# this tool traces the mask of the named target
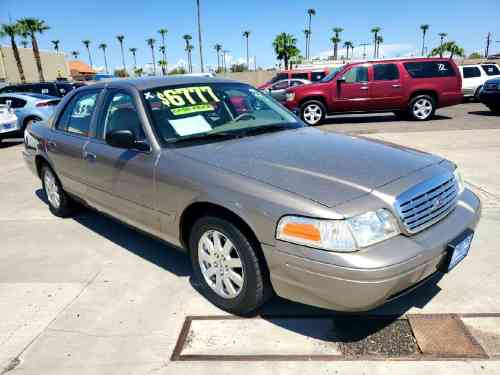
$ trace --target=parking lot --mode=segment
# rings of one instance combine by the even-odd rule
[[[329,344],[329,325],[304,320],[304,325],[297,324],[294,317],[329,317],[331,312],[294,303],[275,297],[261,312],[262,319],[232,321],[222,319],[220,324],[209,323],[217,316],[226,315],[201,296],[192,280],[189,258],[165,245],[95,212],[83,211],[73,218],[59,219],[50,214],[38,180],[30,174],[22,159],[20,142],[3,141],[0,145],[2,168],[0,172],[0,375],[10,370],[15,374],[137,374],[158,373],[193,374],[210,372],[239,374],[247,371],[247,360],[208,362],[188,359],[171,361],[183,354],[208,353],[207,361],[225,354],[247,355],[260,354],[264,348],[276,355],[272,361],[260,360],[251,363],[253,373],[383,374],[392,371],[399,374],[410,368],[415,372],[431,374],[500,374],[500,281],[498,247],[500,214],[500,117],[491,115],[481,104],[468,103],[438,111],[436,119],[423,123],[399,121],[391,114],[363,115],[346,115],[330,118],[324,130],[358,134],[439,154],[456,162],[461,169],[467,183],[482,199],[483,213],[469,256],[451,273],[375,311],[371,315],[396,316],[426,314],[461,314],[465,316],[483,316],[491,320],[480,329],[490,342],[488,358],[429,360],[372,361],[367,370],[367,359],[354,360],[292,361],[286,358],[292,348],[302,348],[301,354],[315,353],[333,355],[336,347]],[[188,316],[206,317],[191,324],[191,329],[182,340],[178,340]],[[291,321],[268,318],[273,316],[287,316]],[[254,335],[250,341],[244,335]]]

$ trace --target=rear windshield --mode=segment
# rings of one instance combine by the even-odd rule
[[[499,75],[500,75],[500,71],[497,65],[489,64],[484,64],[486,65],[481,65],[482,68],[488,76]]]
[[[195,84],[153,88],[142,93],[158,133],[166,143],[173,143],[191,138],[203,141],[207,139],[214,139],[213,135],[241,136],[250,130],[279,129],[294,128],[304,126],[293,115],[266,95],[248,85],[228,83],[212,83],[203,85]]]
[[[403,64],[405,68],[409,74],[412,78],[428,78],[449,77],[457,75],[451,65],[448,61],[432,61],[430,62],[408,62]]]

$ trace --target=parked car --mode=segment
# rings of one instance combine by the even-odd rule
[[[34,93],[48,95],[58,97],[62,97],[72,90],[85,85],[84,83],[79,82],[57,81],[52,82],[19,84],[9,85],[4,87],[0,89],[0,94],[9,93]]]
[[[461,78],[457,67],[452,60],[435,58],[416,58],[412,59],[381,60],[348,64],[338,72],[318,83],[288,89],[287,93],[286,106],[300,115],[305,122],[311,125],[317,125],[322,123],[327,115],[336,113],[393,111],[399,118],[409,118],[413,120],[424,121],[432,118],[437,108],[458,104],[462,101]]]
[[[0,105],[5,105],[10,107],[15,113],[17,117],[17,133],[12,133],[13,136],[22,136],[26,128],[36,121],[47,121],[54,111],[56,105],[60,102],[60,98],[41,94],[23,93],[11,93],[7,94],[0,94]]]
[[[325,76],[327,76],[332,68],[314,68],[312,69],[298,69],[284,70],[279,72],[270,80],[264,84],[259,86],[259,89],[264,90],[269,88],[270,86],[279,81],[291,79],[304,79],[313,82],[321,81]]]
[[[438,156],[363,138],[333,133],[309,127],[266,95],[246,84],[218,78],[188,77],[157,78],[113,81],[80,89],[66,96],[49,123],[36,123],[28,129],[23,155],[28,166],[41,181],[51,212],[58,216],[69,216],[78,201],[151,234],[187,252],[190,256],[195,277],[205,296],[217,306],[233,313],[248,314],[259,308],[273,293],[295,301],[345,311],[368,310],[397,297],[420,285],[438,271],[449,272],[467,255],[480,213],[480,201],[464,184],[455,164]]]
[[[8,106],[4,104],[0,104],[0,142],[5,138],[9,138],[13,134],[17,134],[19,130],[18,125],[17,117],[12,109]]]
[[[488,80],[484,85],[480,92],[479,97],[480,101],[488,107],[491,111],[495,113],[500,114],[500,78]]]
[[[267,91],[272,97],[280,102],[284,102],[286,98],[285,95],[288,88],[302,85],[311,83],[311,81],[303,79],[284,79],[286,80],[279,81],[273,84],[263,91]]]
[[[465,98],[475,98],[477,101],[479,98],[479,93],[485,82],[490,79],[495,78],[500,78],[500,70],[497,64],[476,64],[474,65],[467,65],[459,67],[462,77],[462,88],[463,94]]]

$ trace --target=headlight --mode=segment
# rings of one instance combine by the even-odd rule
[[[295,98],[295,93],[293,92],[287,92],[286,95],[286,101],[293,101]]]
[[[398,235],[400,232],[395,217],[387,210],[383,209],[379,209],[349,219],[341,220],[329,220],[308,218],[293,216],[285,216],[278,222],[276,239],[298,244],[331,251],[344,252],[351,252]]]
[[[457,184],[458,194],[456,195],[460,195],[464,190],[465,189],[464,182],[463,178],[458,168],[455,168],[454,173],[455,180]]]

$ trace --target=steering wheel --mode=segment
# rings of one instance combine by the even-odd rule
[[[256,118],[255,116],[249,113],[243,113],[235,117],[233,121],[237,122],[241,120],[255,120]]]

